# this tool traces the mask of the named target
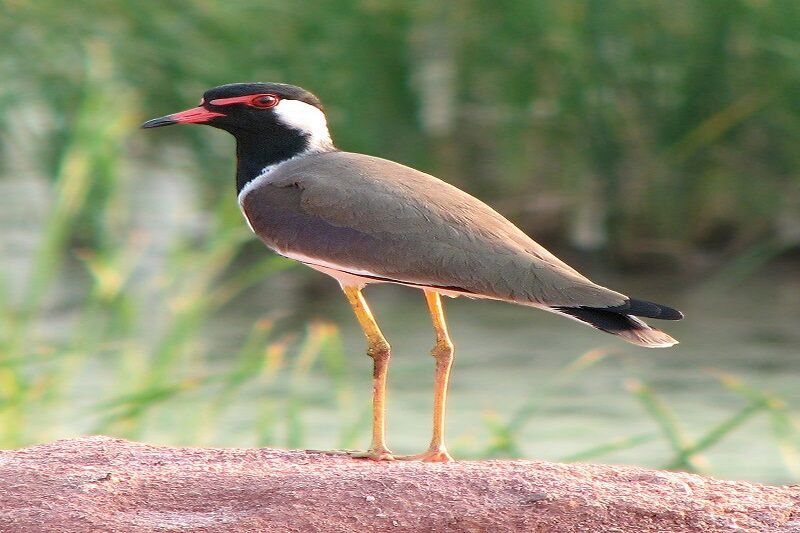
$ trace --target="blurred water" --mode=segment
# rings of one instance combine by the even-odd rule
[[[767,279],[754,279],[744,285],[716,291],[665,285],[657,279],[602,280],[616,289],[673,305],[685,312],[686,320],[659,324],[682,342],[672,349],[652,350],[637,348],[563,318],[527,308],[500,303],[460,299],[446,303],[456,354],[449,408],[448,428],[452,446],[470,449],[489,438],[481,417],[491,412],[504,419],[543,392],[569,362],[592,349],[609,350],[614,356],[559,386],[523,430],[521,446],[526,456],[553,460],[620,438],[658,430],[626,388],[626,382],[634,378],[647,382],[673,407],[691,439],[697,438],[747,403],[720,385],[715,372],[735,374],[753,386],[776,393],[796,409],[800,402],[800,328],[800,280],[795,274],[775,272]],[[433,339],[422,297],[407,289],[376,285],[365,292],[394,350],[390,377],[389,444],[401,452],[419,451],[428,443],[433,361],[426,355]],[[792,480],[769,433],[767,417],[753,419],[705,455],[714,474],[726,477],[778,482]],[[363,366],[359,393],[368,398],[370,365],[363,354],[362,338],[343,301],[332,314],[343,329],[351,364]],[[670,454],[664,439],[606,457],[601,460],[662,466]],[[318,408],[315,419],[324,429],[327,414]]]

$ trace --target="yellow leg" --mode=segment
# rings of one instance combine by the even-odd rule
[[[384,337],[363,296],[360,288],[349,286],[341,286],[367,338],[367,353],[373,360],[373,405],[372,428],[372,441],[370,449],[366,452],[358,452],[351,454],[355,457],[361,457],[376,460],[390,460],[394,458],[391,451],[387,447],[385,443],[385,403],[387,374],[390,355],[390,346]]]
[[[436,292],[426,290],[425,295],[436,336],[436,343],[431,352],[436,362],[434,388],[433,427],[432,440],[427,451],[417,455],[397,457],[399,459],[419,460],[433,462],[447,462],[453,460],[447,451],[444,440],[444,433],[446,402],[450,371],[453,361],[454,347],[449,337],[440,295]]]

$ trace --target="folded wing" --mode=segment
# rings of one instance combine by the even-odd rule
[[[345,271],[362,272],[391,281],[425,286],[450,287],[478,296],[541,306],[624,306],[628,300],[624,295],[595,284],[555,257],[490,207],[464,192],[436,178],[397,163],[358,154],[336,152],[307,157],[285,164],[242,198],[242,206],[253,228],[268,245],[283,253],[290,252],[336,265]]]

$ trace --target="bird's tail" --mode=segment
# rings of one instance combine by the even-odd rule
[[[662,331],[650,326],[638,318],[638,316],[668,320],[679,320],[684,316],[678,311],[669,307],[641,300],[632,299],[620,306],[606,308],[584,307],[553,307],[552,311],[569,317],[593,327],[599,330],[614,334],[629,342],[640,346],[652,348],[669,347],[679,342]]]

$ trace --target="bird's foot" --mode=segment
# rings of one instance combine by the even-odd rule
[[[431,448],[422,453],[411,455],[395,456],[394,458],[398,460],[418,461],[429,462],[450,462],[454,461],[444,446]]]
[[[384,447],[380,447],[378,448],[372,448],[366,451],[352,451],[348,452],[348,455],[353,458],[367,459],[375,461],[390,461],[396,458],[390,450]]]

